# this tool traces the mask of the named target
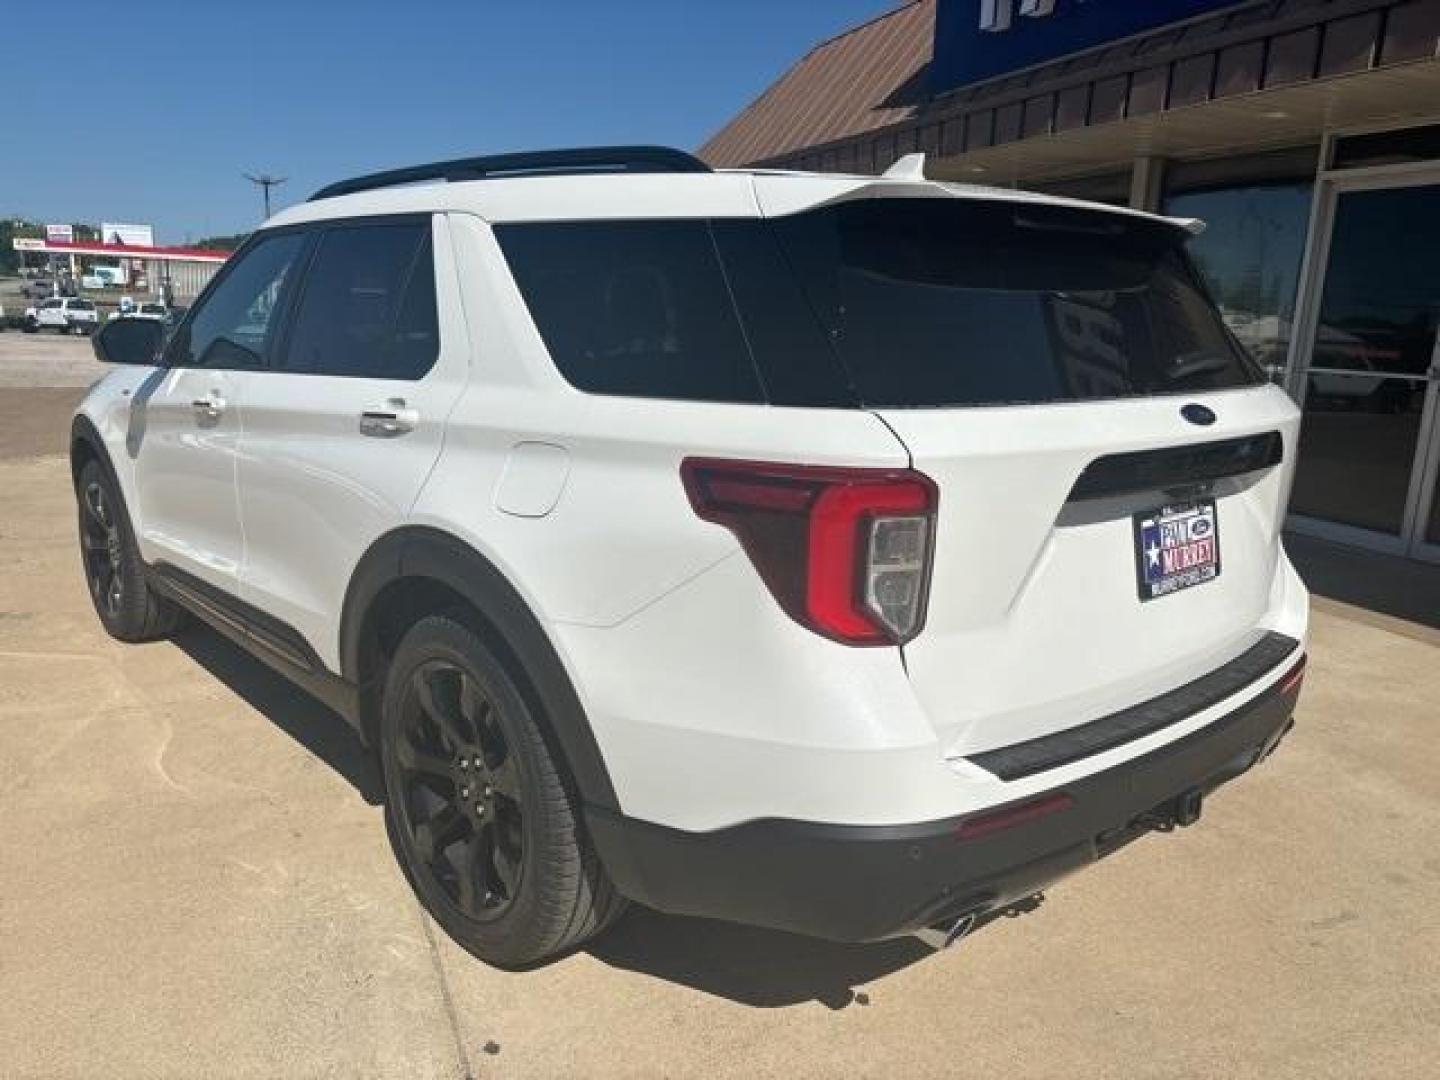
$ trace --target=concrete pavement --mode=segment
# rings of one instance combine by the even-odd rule
[[[11,1077],[535,1077],[572,1076],[1435,1077],[1440,1060],[1440,633],[1319,602],[1310,674],[1295,732],[1272,760],[1213,798],[1197,828],[1146,839],[1054,889],[1035,914],[995,922],[947,953],[933,955],[908,940],[854,948],[639,911],[590,949],[529,974],[498,973],[463,954],[418,909],[386,845],[374,771],[341,721],[206,630],[192,627],[174,643],[121,647],[101,634],[80,580],[66,467],[51,436],[57,414],[33,444],[0,447],[0,1076]]]

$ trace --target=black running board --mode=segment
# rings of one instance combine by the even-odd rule
[[[147,567],[147,581],[156,592],[178,604],[210,625],[239,646],[338,713],[359,730],[359,695],[356,687],[331,671],[298,630],[224,591],[167,563],[160,562]]]

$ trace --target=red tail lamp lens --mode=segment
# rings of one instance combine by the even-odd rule
[[[923,627],[938,495],[931,479],[909,469],[840,468],[693,458],[682,463],[682,477],[692,506],[699,517],[725,526],[737,535],[758,572],[783,609],[800,623],[828,637],[853,645],[899,644],[911,639]]]

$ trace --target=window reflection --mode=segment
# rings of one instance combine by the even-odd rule
[[[1440,304],[1440,226],[1436,214],[1440,186],[1355,192],[1342,195],[1337,206],[1312,366],[1363,372],[1384,372],[1424,375],[1430,366]]]
[[[1425,392],[1424,381],[1311,371],[1309,379],[1291,510],[1299,514],[1398,535],[1403,525],[1408,488],[1420,430]]]
[[[1198,218],[1206,222],[1206,230],[1189,243],[1189,250],[1215,298],[1227,325],[1260,363],[1267,366],[1277,380],[1282,376],[1289,346],[1299,273],[1308,224],[1312,185],[1308,182],[1253,185],[1169,195],[1163,210],[1169,215]]]

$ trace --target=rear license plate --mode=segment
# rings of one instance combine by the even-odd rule
[[[1148,601],[1214,580],[1221,570],[1216,505],[1212,498],[1174,504],[1135,514],[1133,520],[1138,593],[1141,601]]]

